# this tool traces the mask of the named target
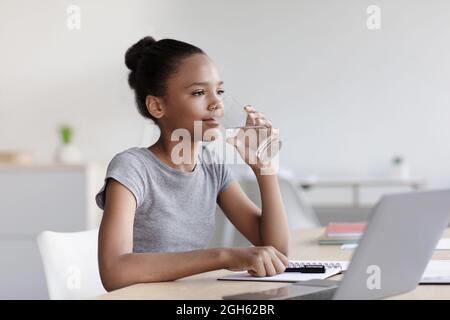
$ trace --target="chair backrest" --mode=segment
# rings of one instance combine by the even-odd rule
[[[106,292],[101,282],[99,273],[97,253],[98,233],[98,229],[94,229],[86,231],[69,233],[62,233],[47,231],[42,232],[37,239],[38,244],[44,268],[49,295],[50,299],[91,299]]]
[[[302,228],[316,228],[321,226],[320,222],[314,209],[301,188],[299,188],[295,181],[281,177],[279,180],[280,187],[284,202],[286,207],[286,211],[289,212],[288,217],[290,220],[291,225],[293,229]]]
[[[301,190],[297,188],[294,182],[290,179],[279,174],[278,180],[290,228],[293,229],[320,227],[320,223],[314,210]],[[249,198],[257,205],[261,208],[260,191],[256,179],[252,178],[241,178],[239,181],[242,188]]]
[[[295,174],[290,170],[286,168],[281,168],[278,172],[278,179],[281,192],[287,215],[290,228],[295,229],[321,227],[320,223],[314,210],[301,189],[296,186]],[[235,246],[246,246],[251,245],[236,229],[225,217],[220,208],[217,208],[216,217],[216,235],[210,245],[211,247],[220,246],[224,246],[228,247]],[[247,195],[257,206],[261,207],[261,203],[259,187],[254,174],[248,166],[238,165],[229,167],[232,169],[233,175],[240,184],[242,189]]]

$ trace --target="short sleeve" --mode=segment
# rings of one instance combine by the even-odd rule
[[[214,178],[214,183],[218,191],[217,195],[224,191],[231,182],[235,180],[231,170],[224,160],[220,155],[216,153],[214,149],[210,149],[208,146],[202,145],[202,151],[200,154],[200,160],[202,163],[210,168],[214,168],[210,171]]]
[[[103,186],[95,197],[96,202],[99,208],[104,209],[105,205],[105,199],[107,182],[109,178],[116,180],[128,189],[132,193],[136,200],[137,208],[142,204],[145,185],[143,172],[144,166],[138,157],[129,151],[124,151],[124,152],[117,154],[111,161],[108,166]]]
[[[219,169],[219,182],[220,180],[219,187],[219,194],[226,189],[229,185],[229,184],[235,180],[233,176],[232,172],[228,165],[224,164],[220,164],[218,165]]]

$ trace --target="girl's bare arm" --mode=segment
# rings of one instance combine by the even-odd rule
[[[219,195],[218,202],[227,217],[235,226],[250,242],[256,246],[273,246],[284,255],[288,257],[289,249],[289,229],[287,219],[278,184],[278,179],[276,175],[261,175],[258,168],[254,168],[259,186],[262,202],[262,209],[258,208],[247,196],[241,188],[238,182],[233,182]]]

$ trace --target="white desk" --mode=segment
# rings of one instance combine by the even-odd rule
[[[216,278],[231,272],[226,270],[218,270],[184,278],[177,281],[169,282],[138,284],[114,291],[101,296],[99,299],[167,299],[178,300],[201,299],[220,299],[224,296],[266,289],[274,289],[286,285],[286,283],[243,281],[220,281]],[[349,260],[353,251],[345,250],[341,250],[339,246],[318,246],[317,239],[323,231],[323,228],[298,230],[292,234],[291,248],[292,252],[291,259],[318,260]],[[408,293],[393,297],[393,299],[450,299],[450,285],[420,285],[414,290]],[[440,251],[435,252],[433,259],[450,260],[450,251]],[[450,237],[450,228],[445,232],[445,237]],[[336,276],[329,279],[338,279],[342,276]]]
[[[372,188],[376,187],[381,188],[391,188],[406,187],[412,190],[416,190],[423,189],[425,185],[425,181],[423,179],[415,178],[406,179],[383,177],[347,177],[325,178],[316,177],[318,178],[302,178],[298,180],[298,186],[306,190],[316,188],[351,188],[352,192],[352,203],[353,207],[360,207],[360,193],[362,188]]]

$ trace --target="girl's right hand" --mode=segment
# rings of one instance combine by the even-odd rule
[[[234,248],[226,248],[227,256],[226,269],[233,271],[242,271],[247,270],[251,275],[259,277],[272,276],[284,272],[289,262],[287,257],[271,246],[266,246],[262,247]]]

